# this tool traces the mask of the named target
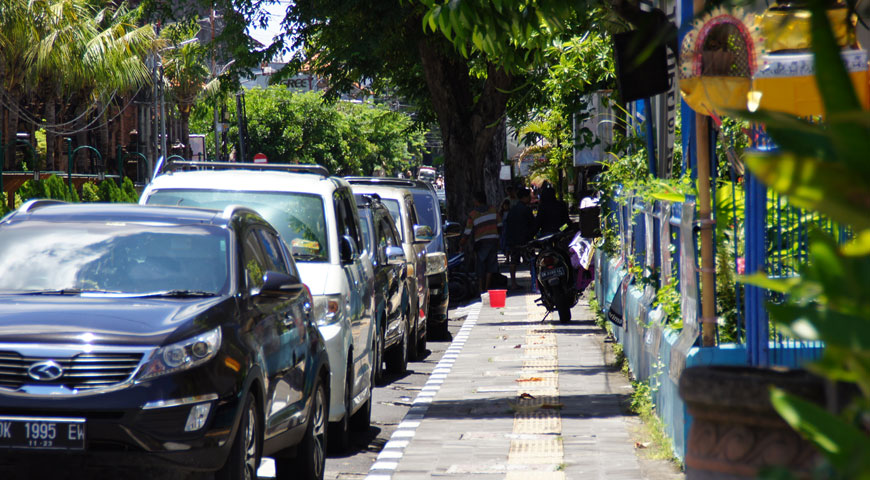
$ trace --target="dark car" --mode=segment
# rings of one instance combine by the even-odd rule
[[[407,278],[406,259],[402,245],[400,235],[390,212],[376,195],[355,195],[360,215],[366,249],[371,253],[374,275],[374,297],[378,338],[376,352],[375,373],[377,381],[383,381],[383,364],[385,359],[388,370],[393,373],[402,373],[406,371],[408,362],[411,330],[408,307],[411,288]]]
[[[0,415],[0,463],[147,465],[217,472],[219,478],[255,478],[261,455],[275,456],[278,478],[323,478],[329,374],[324,342],[311,315],[311,298],[283,241],[272,227],[252,210],[232,205],[223,211],[113,204],[62,204],[52,201],[30,201],[0,221]]]
[[[445,236],[448,230],[457,230],[459,226],[450,222],[443,222],[437,194],[433,186],[425,181],[384,177],[344,177],[352,185],[372,185],[403,188],[411,192],[419,222],[431,228],[434,238],[426,244],[427,257],[427,275],[429,290],[429,299],[427,316],[427,331],[432,338],[446,338],[448,334],[448,313],[449,295]]]

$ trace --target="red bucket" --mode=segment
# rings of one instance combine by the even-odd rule
[[[500,289],[498,290],[489,290],[489,300],[491,308],[504,308],[505,306],[506,296],[507,290]]]

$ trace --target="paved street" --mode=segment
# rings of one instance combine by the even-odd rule
[[[684,478],[668,462],[643,459],[635,449],[635,440],[630,433],[638,429],[639,419],[624,412],[631,385],[620,372],[610,366],[602,332],[595,326],[584,298],[573,311],[575,320],[566,325],[554,321],[540,322],[546,310],[533,304],[534,295],[511,291],[504,309],[490,308],[485,294],[480,301],[451,311],[452,342],[429,342],[430,354],[421,362],[412,363],[407,376],[392,379],[376,390],[373,426],[367,434],[355,436],[356,451],[344,456],[331,456],[327,462],[327,479],[414,480],[427,478],[536,479],[644,479],[659,480]],[[272,477],[272,463],[266,459],[260,472],[261,478]]]

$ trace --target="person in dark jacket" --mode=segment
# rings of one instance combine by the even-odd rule
[[[505,222],[505,234],[506,254],[509,264],[511,284],[510,289],[516,289],[520,288],[516,281],[516,269],[521,260],[522,251],[519,247],[529,242],[534,238],[535,228],[535,218],[529,205],[530,201],[530,191],[526,189],[520,189],[517,194],[518,202],[510,209]]]
[[[541,189],[540,201],[538,207],[538,213],[536,219],[536,230],[541,236],[552,234],[558,232],[563,225],[570,223],[568,208],[564,201],[557,200],[555,190],[550,186]]]

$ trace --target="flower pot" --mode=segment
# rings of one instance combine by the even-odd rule
[[[804,371],[763,369],[747,367],[708,366],[687,368],[679,380],[679,392],[692,416],[685,461],[687,479],[754,479],[763,467],[774,466],[785,467],[799,475],[808,473],[820,458],[814,447],[786,424],[770,404],[769,389],[774,386],[824,406],[825,391],[823,380]]]

